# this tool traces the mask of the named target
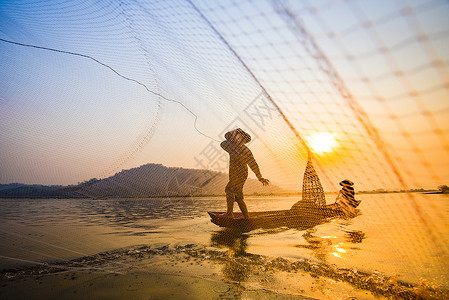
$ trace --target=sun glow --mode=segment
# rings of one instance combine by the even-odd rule
[[[322,154],[324,153],[328,153],[333,151],[333,148],[335,148],[337,144],[337,142],[335,138],[335,134],[327,132],[321,132],[313,135],[307,138],[306,139],[309,146],[313,152]]]

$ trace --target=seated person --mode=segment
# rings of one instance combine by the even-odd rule
[[[361,201],[359,200],[355,200],[354,196],[355,194],[354,188],[352,187],[354,183],[351,181],[347,179],[345,179],[339,183],[343,188],[340,190],[338,194],[335,202],[338,206],[338,208],[345,212],[348,215],[354,215],[355,213],[355,208],[359,205]]]

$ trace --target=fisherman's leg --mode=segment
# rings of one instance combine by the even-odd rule
[[[226,193],[227,209],[226,216],[231,217],[233,216],[233,209],[235,198],[235,194],[233,193]]]
[[[247,207],[244,201],[243,200],[243,192],[241,191],[239,192],[238,192],[236,197],[235,200],[238,204],[240,209],[242,212],[245,219],[249,219]]]
[[[235,193],[233,190],[232,186],[228,184],[225,189],[226,194],[227,210],[227,212],[222,216],[229,217],[233,217],[233,209],[235,198]]]

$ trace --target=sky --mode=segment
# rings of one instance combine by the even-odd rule
[[[59,185],[75,184],[93,178],[105,178],[119,171],[149,163],[160,163],[170,167],[204,168],[227,171],[226,155],[218,146],[227,130],[242,127],[254,137],[249,145],[261,168],[263,175],[282,187],[295,190],[300,189],[307,156],[306,144],[312,151],[316,167],[326,191],[338,190],[338,181],[351,178],[361,190],[379,189],[432,188],[449,183],[449,93],[448,57],[449,27],[446,20],[449,5],[442,1],[370,1],[233,2],[228,1],[143,1],[4,1],[0,2],[0,136],[0,183],[54,184]],[[319,145],[313,146],[318,137],[328,137]],[[327,143],[333,145],[325,151],[320,148]],[[298,138],[286,120],[295,128]]]

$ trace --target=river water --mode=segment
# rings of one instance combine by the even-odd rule
[[[244,233],[232,232],[222,229],[210,222],[207,211],[225,211],[225,197],[197,198],[117,199],[100,200],[82,199],[0,199],[0,265],[2,269],[20,265],[67,260],[100,252],[134,245],[195,244],[212,248],[229,249],[238,255],[248,253],[291,259],[307,258],[342,268],[371,272],[377,271],[389,276],[396,276],[400,280],[416,284],[425,280],[437,287],[449,288],[448,264],[449,242],[449,196],[440,194],[386,194],[357,195],[361,201],[360,215],[350,220],[336,219],[306,230],[291,228],[258,229]],[[289,209],[299,197],[274,197],[246,197],[246,202],[250,211]]]

